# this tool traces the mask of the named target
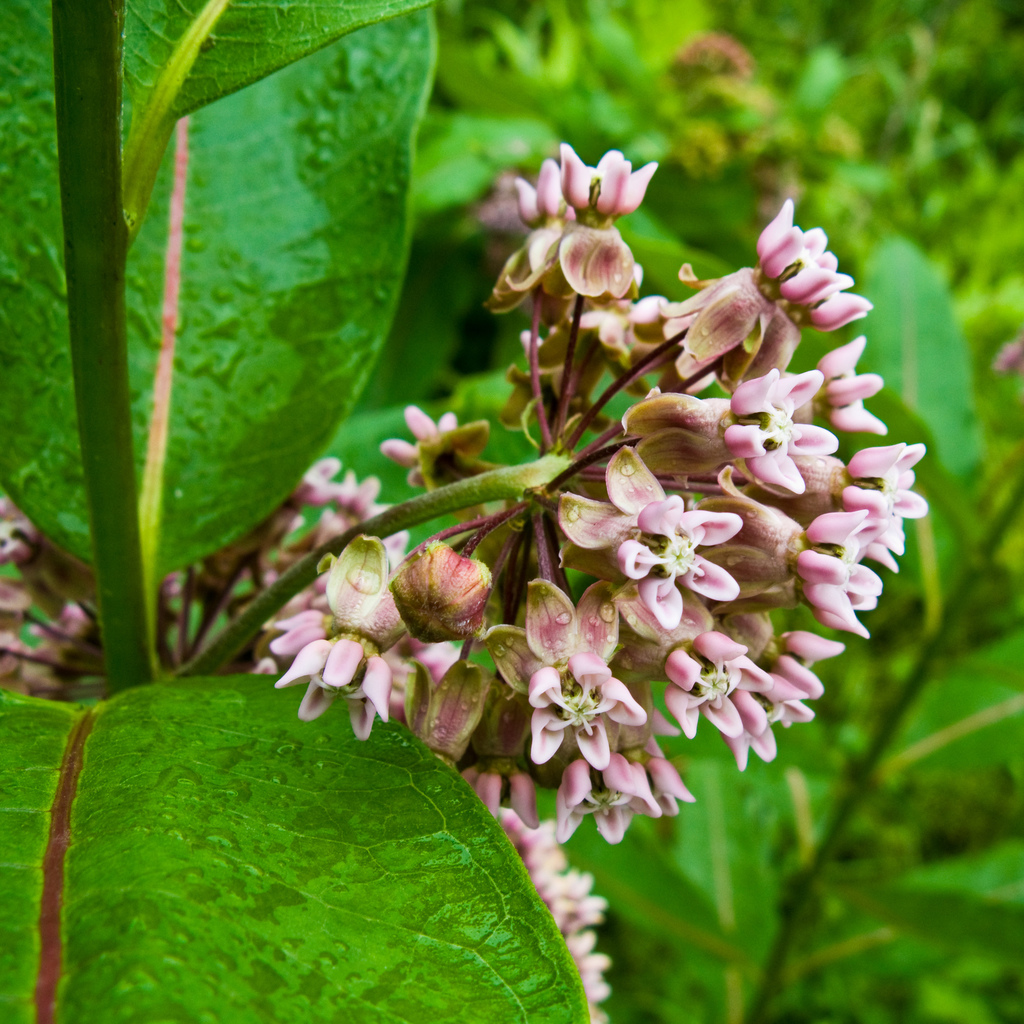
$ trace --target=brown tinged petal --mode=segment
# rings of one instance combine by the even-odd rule
[[[510,686],[491,686],[488,692],[481,720],[472,737],[472,745],[478,756],[490,758],[518,758],[523,752],[525,741],[530,732],[532,709],[524,693],[516,692]]]
[[[762,322],[762,329],[756,339],[752,334],[745,345],[736,347],[725,356],[720,376],[724,386],[731,390],[743,381],[763,376],[773,368],[786,370],[801,338],[800,329],[783,310],[776,306],[772,314]]]
[[[644,437],[637,445],[637,452],[646,464],[656,473],[684,478],[693,473],[714,473],[732,457],[723,440],[717,437],[709,438],[688,430],[676,428],[669,428]]]
[[[527,693],[530,678],[544,663],[530,648],[525,630],[520,627],[502,624],[492,627],[485,636],[485,643],[499,674],[516,691],[523,694]]]
[[[757,285],[752,268],[744,268],[723,278],[687,301],[666,309],[666,316],[677,317],[697,312],[697,317],[690,326],[685,345],[687,351],[702,364],[746,343],[753,352],[759,347],[766,327],[777,311],[775,304],[762,293]]]
[[[753,597],[769,587],[791,581],[794,577],[795,556],[801,544],[803,529],[799,524],[781,512],[744,496],[727,494],[720,497],[706,499],[697,506],[703,511],[736,513],[743,521],[743,527],[729,542],[703,550],[703,557],[726,569],[741,586],[741,598]]]
[[[616,677],[632,686],[645,680],[664,678],[664,666],[667,655],[676,647],[714,628],[714,618],[698,597],[690,591],[682,590],[683,610],[679,625],[672,630],[665,630],[644,602],[640,598],[635,582],[623,590],[615,598],[622,620],[620,631],[621,646],[610,665]]]
[[[417,662],[415,671],[407,683],[405,699],[405,714],[410,730],[437,754],[455,763],[465,753],[471,736],[480,723],[491,679],[477,664],[460,660],[451,666],[436,686],[425,667]]]
[[[474,638],[482,635],[484,614],[491,587],[491,572],[483,562],[460,555],[447,545],[440,542],[433,542],[403,561],[390,586],[399,612],[411,635],[425,643]]]
[[[613,589],[609,582],[600,582],[589,587],[581,597],[576,610],[581,648],[592,652],[605,661],[610,658],[618,643],[619,623],[618,611],[612,597]]]
[[[635,293],[634,256],[615,227],[597,228],[574,222],[567,225],[558,247],[558,258],[561,274],[570,290],[582,295],[597,299],[619,299]],[[558,286],[552,282],[551,290],[557,294]],[[545,278],[545,288],[550,285]]]

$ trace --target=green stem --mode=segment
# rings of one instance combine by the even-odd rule
[[[230,660],[288,600],[315,580],[318,564],[326,554],[338,555],[353,538],[360,534],[384,537],[426,522],[448,513],[490,501],[521,499],[526,491],[547,485],[568,465],[569,457],[551,454],[531,463],[494,470],[440,488],[391,507],[320,546],[289,568],[207,647],[178,670],[178,675],[190,676],[211,674]]]
[[[79,431],[109,690],[113,692],[150,681],[154,675],[148,645],[138,522],[128,374],[124,291],[127,239],[121,199],[121,85],[124,0],[52,0],[57,131],[70,338]]]

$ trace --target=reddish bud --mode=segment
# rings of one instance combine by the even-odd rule
[[[412,636],[424,642],[437,642],[478,637],[483,632],[484,613],[491,587],[491,572],[484,563],[460,555],[445,543],[433,542],[421,551],[413,554],[402,564],[390,585],[398,609]]]

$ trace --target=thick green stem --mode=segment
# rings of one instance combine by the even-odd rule
[[[149,653],[137,510],[128,373],[124,291],[127,237],[121,202],[121,97],[124,0],[52,0],[56,111],[70,338],[82,459],[91,525],[93,553],[109,690],[116,691],[151,681],[153,672]]]
[[[317,565],[326,554],[338,555],[355,536],[362,534],[385,537],[455,511],[489,501],[520,499],[528,490],[545,486],[569,465],[568,457],[551,454],[529,464],[493,470],[438,489],[391,507],[322,545],[296,563],[266,590],[206,648],[179,669],[177,674],[188,676],[210,674],[228,662],[290,598],[313,582],[317,574]]]

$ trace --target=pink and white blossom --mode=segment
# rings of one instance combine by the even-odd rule
[[[340,696],[346,701],[355,735],[360,741],[369,738],[375,714],[386,722],[389,715],[389,700],[392,682],[391,669],[380,656],[366,657],[363,646],[354,640],[340,639],[335,641],[315,640],[299,651],[291,667],[274,685],[278,689],[308,682],[307,690],[299,707],[298,718],[307,722],[317,719]]]
[[[885,435],[888,429],[885,423],[864,408],[863,400],[872,397],[882,389],[884,382],[880,375],[872,373],[856,374],[856,365],[866,346],[866,338],[862,335],[849,343],[831,351],[820,360],[817,367],[824,377],[823,397],[826,404],[829,421],[834,428],[846,432],[861,432]]]
[[[605,482],[610,502],[601,502],[574,494],[563,494],[559,508],[559,522],[569,539],[583,554],[563,551],[563,561],[610,580],[615,573],[638,581],[640,597],[666,631],[680,625],[684,602],[678,585],[716,601],[735,599],[740,588],[728,572],[705,558],[698,549],[726,542],[742,529],[742,520],[734,514],[688,509],[678,494],[667,498],[663,487],[631,447],[618,451],[606,467]]]
[[[849,631],[866,638],[871,634],[856,617],[855,610],[874,608],[883,588],[882,580],[871,570],[859,563],[877,532],[877,525],[870,521],[867,509],[854,512],[827,513],[817,517],[807,529],[806,536],[811,547],[799,553],[797,560],[797,571],[803,582],[803,593],[818,621],[829,627]]]
[[[630,579],[637,580],[640,597],[666,630],[679,625],[684,603],[676,583],[715,601],[733,601],[739,594],[739,586],[726,570],[704,558],[697,548],[726,543],[742,529],[742,520],[735,514],[687,510],[682,497],[674,495],[665,499],[648,503],[637,515],[637,524],[642,536],[624,541],[616,551],[619,568]]]
[[[549,221],[571,219],[575,218],[575,211],[570,207],[566,208],[561,189],[561,173],[558,163],[552,159],[545,159],[542,164],[535,187],[523,178],[516,178],[515,183],[520,218],[528,227],[535,228],[544,227]]]
[[[794,205],[788,198],[779,213],[761,233],[757,245],[761,271],[768,279],[780,279],[779,290],[782,297],[793,304],[808,307],[810,321],[818,330],[831,331],[866,315],[873,305],[861,296],[844,292],[855,283],[853,278],[838,272],[838,259],[826,250],[828,239],[821,227],[805,231],[793,225]]]
[[[594,815],[598,830],[609,843],[615,844],[621,841],[635,812],[656,818],[662,816],[662,810],[652,793],[646,772],[640,764],[628,761],[622,754],[612,754],[607,766],[600,774],[601,783],[595,787],[592,775],[592,767],[586,760],[578,759],[570,763],[564,771],[556,797],[557,825],[556,835],[559,842],[566,842],[587,815]]]
[[[747,657],[747,648],[719,631],[709,631],[700,635],[689,645],[673,651],[666,660],[665,672],[672,685],[664,692],[666,705],[689,738],[695,737],[700,714],[704,716],[725,735],[740,736],[745,729],[740,709],[731,698],[739,691],[771,691],[772,677]]]
[[[830,455],[838,449],[838,440],[829,431],[813,425],[795,422],[793,416],[796,409],[812,399],[823,383],[823,375],[817,370],[783,378],[776,368],[766,375],[740,384],[734,392],[730,408],[737,421],[725,430],[725,442],[734,457],[742,458],[750,474],[766,484],[782,487],[801,495],[807,486],[793,460],[792,455]]]
[[[607,217],[617,217],[636,211],[643,199],[648,185],[659,164],[652,162],[635,171],[620,151],[612,150],[605,154],[594,168],[587,166],[568,144],[562,143],[561,148],[561,190],[566,203],[579,213],[592,209]]]

